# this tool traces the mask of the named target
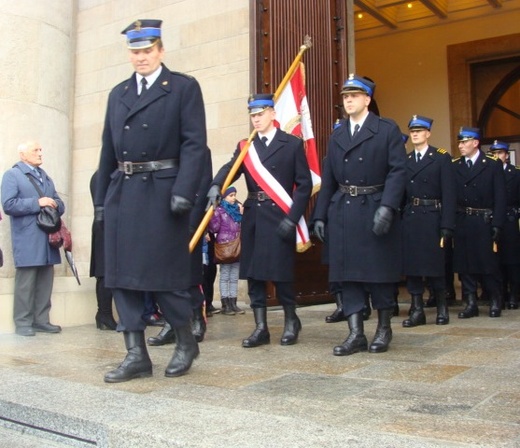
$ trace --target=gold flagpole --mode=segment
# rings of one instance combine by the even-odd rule
[[[299,52],[295,58],[275,92],[273,98],[275,102],[278,98],[296,70],[305,52],[312,46],[312,42],[310,36],[305,36],[304,43],[300,48]],[[242,163],[246,155],[250,145],[256,135],[257,131],[253,130],[228,174],[222,187],[221,194],[223,194],[227,190]],[[210,206],[198,227],[190,242],[189,249],[191,254],[208,225],[214,211],[213,206]]]

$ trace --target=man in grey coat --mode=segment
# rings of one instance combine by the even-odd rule
[[[400,130],[394,121],[377,116],[368,109],[375,87],[374,83],[360,76],[350,75],[342,89],[343,105],[349,117],[341,126],[334,130],[330,138],[322,176],[322,183],[314,213],[314,232],[322,242],[328,237],[329,257],[329,281],[340,283],[342,291],[343,311],[348,320],[350,333],[345,341],[333,350],[334,355],[343,356],[366,350],[375,353],[387,351],[392,335],[390,321],[393,314],[395,285],[400,279],[402,262],[399,209],[405,189],[406,177],[405,165],[406,153]],[[371,297],[373,308],[378,310],[378,326],[370,348],[364,333],[362,312],[367,291]]]
[[[23,336],[34,336],[35,332],[60,333],[61,327],[50,323],[49,316],[54,274],[54,265],[61,263],[59,249],[49,246],[48,234],[37,226],[37,217],[42,207],[48,206],[58,209],[60,216],[64,213],[65,208],[55,189],[53,181],[40,166],[43,162],[42,149],[38,142],[29,141],[18,146],[20,161],[4,174],[1,187],[2,205],[6,214],[10,216],[13,253],[16,271],[15,280],[13,316],[17,334]],[[41,197],[35,186],[29,179],[30,175],[44,195]]]

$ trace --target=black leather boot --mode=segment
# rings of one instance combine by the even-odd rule
[[[511,310],[515,310],[519,308],[518,297],[519,293],[518,295],[519,286],[516,284],[511,284],[511,289],[508,297],[507,308]]]
[[[230,298],[224,297],[221,300],[222,305],[222,309],[221,314],[226,315],[234,315],[236,314],[231,307],[230,300]]]
[[[437,306],[437,298],[433,289],[431,285],[428,286],[429,296],[424,307],[427,308],[433,308]]]
[[[284,329],[281,340],[281,345],[285,346],[288,345],[292,345],[296,343],[298,338],[299,333],[302,327],[301,322],[296,313],[296,306],[292,305],[288,306],[283,306],[284,312]]]
[[[410,317],[402,322],[402,327],[408,328],[426,324],[426,319],[425,315],[424,310],[423,298],[421,294],[413,294],[412,297],[412,307],[413,309]]]
[[[192,333],[194,336],[197,342],[203,342],[206,330],[206,322],[204,318],[203,313],[202,306],[201,306],[194,310],[193,314],[193,318],[191,324]]]
[[[257,347],[258,346],[268,344],[270,343],[270,335],[267,324],[267,311],[265,307],[261,308],[253,308],[253,312],[256,325],[256,327],[252,334],[247,338],[242,341],[242,347],[247,348]]]
[[[167,321],[157,336],[153,337],[149,337],[147,340],[147,344],[151,346],[160,346],[168,344],[171,344],[175,342],[175,332]]]
[[[369,350],[370,353],[379,353],[386,352],[392,339],[391,319],[393,315],[393,309],[378,309],[378,323],[373,341],[370,345]]]
[[[446,299],[446,304],[448,307],[457,305],[456,304],[456,293],[454,288],[453,285],[449,286],[448,287],[445,295]]]
[[[500,292],[498,291],[494,291],[491,295],[490,303],[489,316],[490,317],[499,317],[501,316],[502,306],[502,296]]]
[[[338,291],[335,295],[336,303],[336,310],[330,315],[325,318],[326,323],[335,323],[340,322],[346,320],[346,318],[343,313],[342,297],[342,293]]]
[[[190,323],[181,327],[178,327],[174,329],[177,342],[173,356],[168,365],[165,371],[165,377],[177,377],[186,374],[190,368],[193,362],[198,356],[200,352],[198,344],[192,333]]]
[[[127,351],[126,357],[118,368],[105,374],[104,381],[108,383],[116,383],[128,381],[132,379],[152,376],[152,363],[150,359],[146,348],[144,336],[144,331],[137,331],[133,332],[124,332],[124,338]]]
[[[437,308],[436,325],[445,325],[449,324],[449,315],[447,303],[447,295],[445,290],[440,290],[435,292],[436,296],[437,304]]]
[[[475,293],[468,293],[466,298],[467,302],[467,304],[464,310],[460,312],[459,311],[458,318],[462,319],[467,318],[478,317],[479,313],[479,311],[477,303],[477,297]]]
[[[231,310],[237,314],[245,314],[245,311],[241,309],[241,308],[237,306],[237,298],[235,297],[231,297],[233,298],[229,298],[229,303]]]
[[[104,286],[104,278],[96,278],[96,294],[98,309],[95,319],[97,328],[101,330],[116,330],[117,324],[113,316],[112,307],[112,291]]]
[[[368,342],[364,334],[363,317],[363,313],[355,313],[347,317],[347,319],[350,332],[348,336],[342,344],[334,347],[333,352],[334,356],[345,356],[360,352],[367,351],[368,349]]]
[[[362,311],[362,316],[364,321],[368,320],[370,318],[372,311],[370,303],[370,296],[367,292],[365,295],[365,302]]]
[[[398,299],[399,291],[397,287],[396,286],[396,290],[394,294],[394,305],[392,315],[396,317],[399,316],[400,312]]]

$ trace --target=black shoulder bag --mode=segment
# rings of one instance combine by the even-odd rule
[[[60,230],[61,226],[61,220],[58,209],[48,206],[40,208],[40,212],[37,217],[37,224],[39,228],[47,234],[51,234],[56,232]],[[33,178],[30,174],[26,174],[26,175],[37,191],[40,197],[43,197],[44,195],[42,191]]]

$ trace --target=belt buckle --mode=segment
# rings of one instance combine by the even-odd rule
[[[415,206],[419,206],[420,204],[420,199],[415,197],[414,197],[412,201],[412,205]]]
[[[267,196],[265,192],[263,191],[261,191],[257,193],[257,200],[260,202],[262,202],[266,200],[266,196]]]
[[[123,170],[126,175],[133,175],[133,163],[131,162],[126,161],[124,162],[123,163]]]
[[[358,196],[358,193],[357,186],[348,186],[348,191],[350,196],[354,196],[352,197]]]

